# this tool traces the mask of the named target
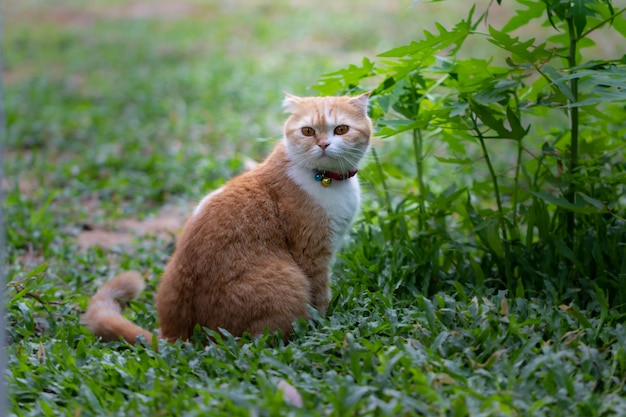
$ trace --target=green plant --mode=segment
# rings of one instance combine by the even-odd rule
[[[402,153],[408,145],[414,157],[414,166],[381,163],[375,156],[372,179],[382,184],[385,208],[395,215],[379,222],[406,223],[404,239],[413,241],[415,252],[430,253],[429,245],[421,237],[430,233],[439,244],[429,263],[438,272],[444,258],[445,271],[481,287],[491,281],[520,296],[547,290],[558,300],[588,300],[595,284],[611,291],[611,302],[626,307],[626,303],[624,185],[626,61],[623,57],[584,60],[583,51],[595,44],[591,36],[602,29],[621,41],[626,35],[625,8],[616,9],[610,0],[582,0],[574,2],[519,0],[517,13],[499,29],[490,25],[485,33],[478,28],[488,22],[489,11],[501,5],[493,2],[479,15],[473,5],[466,18],[449,30],[437,23],[437,33],[424,32],[424,39],[379,54],[378,63],[365,58],[361,66],[353,66],[323,76],[316,87],[321,93],[372,89],[372,115],[376,118],[379,136],[392,139]],[[421,268],[411,279],[394,285],[427,288],[438,279],[432,274],[425,274]],[[479,40],[488,42],[487,58],[462,56],[464,47]],[[544,42],[528,36],[529,32],[537,35],[537,20],[547,33]],[[400,179],[393,194],[381,173]],[[416,176],[398,175],[398,165]],[[441,176],[457,175],[452,181],[440,181]],[[458,201],[467,187],[465,205]],[[412,274],[396,273],[400,281]],[[431,179],[439,185],[439,191],[430,186]]]

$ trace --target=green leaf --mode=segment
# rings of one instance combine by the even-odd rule
[[[564,198],[545,193],[532,190],[529,190],[530,193],[548,203],[550,203],[562,208],[570,210],[579,213],[585,213],[589,214],[594,213],[598,213],[598,210],[595,208],[587,206],[580,204],[574,204],[570,202]]]
[[[32,278],[37,276],[41,274],[47,270],[49,263],[47,261],[40,264],[36,267],[31,270],[27,275],[27,278]]]
[[[521,299],[525,298],[527,296],[526,295],[522,278],[518,278],[516,287],[515,296]]]
[[[383,162],[382,164],[381,162],[381,167],[385,173],[386,174],[391,177],[398,179],[402,179],[406,177],[406,172],[402,171],[397,165],[390,162]]]
[[[418,303],[421,310],[425,312],[428,323],[429,329],[431,332],[435,332],[437,328],[435,315],[432,303],[430,300],[422,296],[418,296]]]
[[[401,133],[406,131],[410,131],[416,129],[420,127],[420,122],[411,120],[383,120],[379,122],[380,128],[377,133],[377,136],[384,138],[390,137]]]
[[[536,19],[542,16],[545,10],[545,6],[542,2],[530,0],[517,0],[517,3],[521,4],[527,8],[523,10],[518,9],[515,11],[516,15],[509,20],[502,29],[503,32],[510,32],[523,26],[527,26],[531,20]]]
[[[580,38],[584,31],[587,21],[587,15],[592,13],[591,12],[587,5],[588,0],[571,0],[570,4],[571,8],[569,16],[573,18],[577,38]]]
[[[507,129],[504,125],[504,121],[495,117],[496,112],[490,107],[480,104],[472,98],[469,98],[469,104],[471,109],[478,117],[485,126],[496,132],[498,138],[520,140],[527,134],[528,129],[523,129],[517,118],[513,114],[511,117],[513,120],[512,129]],[[507,108],[507,115],[512,114]]]
[[[613,18],[610,22],[611,28],[617,31],[621,36],[626,38],[626,16],[623,8],[619,16]],[[610,11],[601,17],[605,18],[609,16],[606,15],[612,15],[614,11]]]
[[[578,310],[575,307],[571,306],[564,305],[560,305],[559,308],[563,311],[564,311],[569,315],[575,318],[579,323],[579,324],[585,328],[592,328],[592,326],[589,320]]]
[[[497,219],[493,217],[483,218],[473,206],[471,202],[471,199],[468,192],[468,199],[466,205],[466,209],[470,220],[474,226],[473,231],[478,237],[482,244],[497,256],[502,259],[505,255],[502,240],[499,234],[499,224]]]
[[[471,32],[470,23],[464,20],[459,23],[452,30],[448,30],[438,22],[434,22],[439,34],[434,34],[425,30],[424,33],[424,39],[420,41],[414,41],[407,45],[391,49],[378,55],[383,58],[394,58],[411,57],[419,61],[420,57],[427,55],[433,55],[453,45],[457,45],[448,54],[454,54],[462,46],[463,42]]]
[[[559,78],[559,82],[563,82],[579,79],[579,101],[569,103],[562,107],[577,107],[594,105],[599,103],[625,101],[626,99],[626,66],[620,65],[610,65],[605,67],[601,64],[595,69],[582,69]],[[593,64],[593,62],[580,67],[585,68]]]
[[[559,91],[564,95],[565,95],[570,102],[577,102],[569,86],[565,81],[560,73],[550,65],[545,65],[543,69],[545,73],[551,76],[552,85],[556,86]]]
[[[434,208],[440,208],[445,210],[449,210],[454,202],[465,193],[467,192],[467,189],[465,188],[458,189],[456,183],[453,183],[435,198],[432,204]]]
[[[510,131],[515,140],[520,140],[525,137],[528,133],[530,129],[530,125],[526,128],[522,127],[520,120],[517,115],[509,105],[506,109],[507,119],[511,128]]]
[[[479,287],[480,286],[484,285],[485,279],[486,279],[485,274],[479,263],[475,260],[473,256],[470,256],[469,259],[470,264],[475,277],[476,283]]]
[[[499,222],[495,219],[486,222],[486,242],[493,251],[500,259],[504,259],[505,255],[503,244],[501,237],[499,233]]]
[[[446,108],[451,108],[452,110],[450,112],[450,117],[463,116],[465,116],[469,105],[467,102],[463,102],[459,101],[460,102],[454,102],[450,104],[446,104]]]
[[[445,163],[457,164],[462,165],[467,165],[471,164],[473,160],[471,158],[465,157],[464,158],[458,157],[445,157],[434,155],[435,159],[440,162]]]
[[[609,315],[609,303],[607,295],[605,291],[601,289],[597,284],[595,288],[596,297],[601,310],[600,318],[605,321]]]
[[[58,192],[54,191],[50,193],[50,194],[43,204],[36,210],[31,213],[30,218],[30,222],[32,226],[40,224],[43,219],[45,218],[48,213],[48,208],[54,199],[57,193]]]
[[[360,84],[361,80],[375,75],[375,66],[374,62],[365,57],[363,58],[361,66],[354,65],[350,65],[346,68],[334,72],[328,73],[319,78],[318,84],[314,88],[322,94],[330,95],[342,91],[350,90],[355,88]]]
[[[489,32],[490,36],[488,39],[489,42],[512,54],[513,60],[522,63],[538,64],[548,61],[552,56],[552,51],[548,50],[545,43],[535,46],[534,43],[535,39],[533,38],[522,42],[518,36],[514,38],[507,34],[506,31],[499,31],[489,25]]]
[[[597,210],[602,212],[607,210],[605,204],[581,192],[579,192],[575,193],[588,203],[590,204],[597,209]]]

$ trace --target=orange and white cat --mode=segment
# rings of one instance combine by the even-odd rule
[[[161,337],[169,341],[190,338],[196,325],[215,330],[222,328],[237,336],[247,332],[253,335],[280,330],[286,338],[293,331],[292,324],[296,319],[310,317],[309,305],[325,315],[329,302],[329,269],[345,235],[352,223],[360,204],[360,188],[356,174],[358,164],[367,151],[372,133],[372,124],[367,114],[368,94],[352,97],[299,97],[287,94],[283,104],[289,115],[284,126],[284,138],[264,162],[204,197],[188,220],[174,253],[164,272],[157,295],[157,309]],[[151,341],[153,334],[121,316],[125,301],[133,299],[143,290],[145,283],[137,272],[124,272],[105,284],[92,298],[81,322],[105,341],[123,338],[132,344],[139,334]]]

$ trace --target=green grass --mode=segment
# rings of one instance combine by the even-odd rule
[[[526,299],[484,287],[462,286],[463,279],[447,272],[427,271],[429,248],[447,252],[428,236],[413,236],[400,215],[385,212],[374,170],[365,171],[365,210],[334,269],[333,297],[328,317],[301,324],[287,347],[273,334],[254,339],[215,335],[219,342],[204,347],[200,342],[160,344],[158,354],[148,347],[100,342],[77,322],[89,298],[104,281],[124,269],[140,269],[149,280],[148,290],[129,309],[129,317],[144,327],[155,329],[154,290],[174,245],[173,235],[140,236],[123,247],[79,249],[77,238],[85,228],[117,230],[121,218],[150,218],[167,204],[183,208],[243,169],[246,158],[261,160],[282,130],[281,91],[307,95],[319,76],[413,39],[436,19],[425,5],[408,10],[409,1],[393,6],[384,1],[252,2],[141,2],[91,2],[30,0],[5,6],[4,58],[8,128],[3,185],[7,240],[8,387],[12,414],[22,416],[191,416],[198,415],[259,416],[289,415],[566,416],[626,415],[626,335],[623,316],[609,308],[604,292],[597,290],[586,310],[562,305],[550,290]],[[304,397],[302,409],[285,402],[276,384],[286,379]],[[439,276],[439,293],[411,286],[421,272]],[[382,147],[381,158],[393,157],[399,168],[413,163],[401,160],[401,151]]]

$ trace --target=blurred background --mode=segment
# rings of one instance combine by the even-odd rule
[[[83,235],[94,228],[115,229],[111,222],[120,217],[141,218],[155,214],[166,204],[182,208],[167,215],[157,227],[131,224],[127,229],[178,229],[193,202],[254,162],[263,159],[281,133],[284,118],[280,104],[284,90],[298,95],[319,94],[312,88],[323,74],[351,65],[360,65],[364,57],[374,60],[379,53],[424,37],[423,30],[436,31],[437,23],[449,28],[470,14],[475,2],[474,17],[484,12],[493,1],[450,0],[436,3],[405,0],[331,0],[137,1],[22,0],[3,3],[4,25],[4,75],[8,128],[3,186],[7,193],[6,213],[9,220],[9,248],[24,259],[23,251],[36,260],[56,241]],[[430,164],[428,182],[431,190],[445,190],[454,175],[459,183],[469,184],[487,175],[473,164],[460,170],[447,164]],[[404,147],[413,145],[402,140],[377,140],[376,145],[391,174],[394,165],[402,183],[416,170]],[[476,36],[466,42],[457,56],[498,59],[498,51]],[[507,0],[490,8],[487,21],[497,27],[514,15],[517,3]],[[596,39],[597,46],[585,51],[588,58],[619,55],[618,37]],[[555,32],[538,24],[520,28],[539,38]],[[511,161],[501,158],[500,172],[506,173]],[[372,184],[364,187],[372,199],[377,198]],[[406,186],[391,184],[402,197]],[[86,244],[101,243],[102,234]],[[373,179],[364,171],[361,181]],[[612,31],[597,31],[600,37]]]

